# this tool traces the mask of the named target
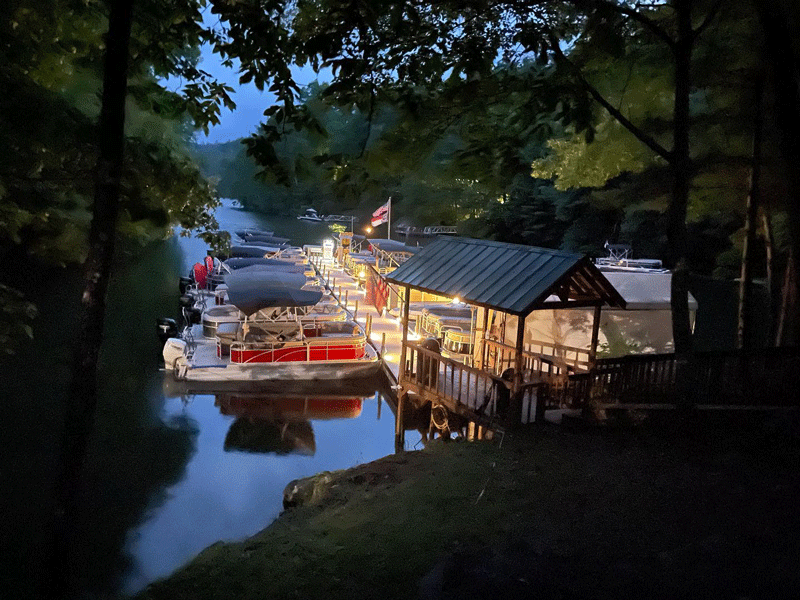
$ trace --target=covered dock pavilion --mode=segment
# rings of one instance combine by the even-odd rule
[[[442,237],[413,256],[385,277],[386,281],[400,287],[402,296],[402,341],[398,382],[400,403],[410,394],[472,420],[485,419],[493,421],[502,415],[508,425],[531,421],[531,406],[536,406],[536,420],[543,418],[543,402],[535,402],[538,387],[559,378],[564,379],[568,373],[589,370],[596,358],[601,307],[625,308],[625,300],[588,257],[554,250],[514,244],[457,237]],[[463,362],[444,357],[427,340],[411,341],[409,334],[409,309],[412,290],[456,299],[475,309],[471,358]],[[588,349],[570,348],[526,338],[525,318],[534,311],[581,308],[593,307],[591,342]]]

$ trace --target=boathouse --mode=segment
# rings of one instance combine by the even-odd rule
[[[587,256],[528,246],[458,237],[441,237],[410,258],[385,277],[386,281],[400,287],[403,296],[401,321],[403,329],[398,383],[401,401],[411,393],[435,407],[444,406],[450,413],[493,420],[501,416],[510,424],[529,421],[543,417],[544,402],[536,401],[542,386],[564,379],[571,373],[588,371],[596,360],[601,307],[625,308],[625,300]],[[465,361],[442,355],[437,343],[409,334],[409,317],[413,291],[453,299],[471,308],[469,355]],[[533,311],[578,309],[592,309],[590,344],[588,349],[572,348],[526,336],[526,319]]]

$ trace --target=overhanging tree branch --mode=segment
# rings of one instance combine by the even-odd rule
[[[694,30],[693,34],[693,38],[697,39],[703,32],[713,21],[720,9],[722,4],[722,0],[717,0],[711,8],[702,23]]]
[[[669,33],[656,22],[635,9],[627,6],[606,0],[577,0],[573,3],[579,7],[587,4],[610,9],[631,19],[646,27],[650,31],[665,43],[669,48],[674,50],[676,43]]]
[[[673,161],[673,153],[665,148],[660,144],[651,136],[646,133],[624,116],[621,111],[616,108],[602,96],[599,91],[586,80],[579,68],[575,65],[564,55],[559,46],[557,40],[551,38],[550,43],[552,49],[558,61],[564,64],[570,69],[581,84],[592,97],[596,101],[605,108],[607,112],[640,141],[653,151],[654,153],[663,158],[670,163]]]

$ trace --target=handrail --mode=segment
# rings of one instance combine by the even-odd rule
[[[694,353],[690,355],[660,354],[631,355],[617,358],[600,359],[590,372],[571,376],[565,385],[551,394],[561,405],[583,407],[591,404],[601,406],[630,405],[700,407],[752,407],[775,406],[798,407],[800,404],[788,390],[793,389],[797,371],[800,366],[800,348],[785,347],[748,351],[719,351]]]
[[[533,341],[526,344],[523,349],[523,363],[526,369],[533,369],[535,362],[544,360],[551,365],[567,371],[575,372],[588,370],[591,366],[588,351],[578,348],[567,346],[562,346],[548,342],[538,341]],[[512,346],[494,340],[484,339],[481,354],[483,365],[495,370],[515,367],[516,348]],[[534,350],[538,347],[538,351]]]
[[[511,387],[511,382],[501,377],[480,369],[466,365],[460,362],[443,356],[437,352],[424,348],[418,343],[409,341],[404,344],[408,350],[413,352],[417,352],[426,357],[434,360],[446,366],[467,372],[473,375],[487,378],[499,384],[501,384],[509,388]],[[412,365],[408,364],[405,374],[408,374]]]

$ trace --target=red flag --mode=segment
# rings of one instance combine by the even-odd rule
[[[384,223],[388,222],[389,204],[390,201],[386,201],[388,202],[380,207],[373,213],[371,221],[372,226],[375,227]]]

